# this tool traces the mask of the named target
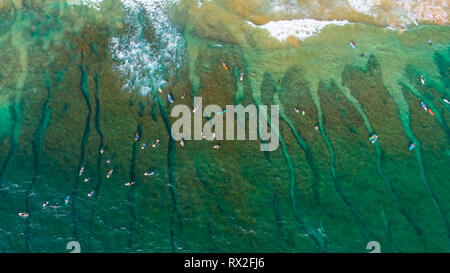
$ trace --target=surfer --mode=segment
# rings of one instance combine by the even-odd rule
[[[103,146],[100,150],[100,154],[103,154],[104,153],[104,149]]]
[[[414,149],[416,145],[416,143],[411,143],[409,147],[409,149],[410,151]]]
[[[93,191],[89,192],[87,196],[90,197],[92,197],[94,193],[94,189]]]
[[[109,165],[111,163],[111,159],[107,159],[109,160],[106,160],[106,164]]]
[[[50,203],[47,201],[43,203],[42,207],[45,207]]]
[[[69,195],[67,196],[66,197],[64,201],[65,205],[69,205],[68,204],[70,200],[70,196]]]
[[[20,217],[25,218],[29,216],[29,213],[27,212],[22,212],[18,214]]]
[[[300,111],[298,107],[294,107],[295,112],[297,113],[301,112]]]
[[[212,147],[217,150],[221,148],[221,145],[219,144],[217,144]]]
[[[447,104],[450,104],[450,101],[448,99],[444,98],[441,99]]]
[[[356,45],[355,42],[349,42],[350,46],[354,49],[356,49]]]
[[[145,171],[144,176],[151,176],[155,174],[153,171],[148,171],[150,172],[146,172]]]
[[[375,133],[369,138],[369,141],[373,144],[377,141],[378,137]]]
[[[242,82],[244,78],[244,73],[240,73],[240,78],[238,79]]]
[[[229,70],[229,67],[226,63],[222,62],[222,65],[225,70]]]
[[[184,147],[184,141],[182,138],[180,141],[180,146],[183,147]]]
[[[79,172],[79,176],[81,176],[83,173],[85,169],[85,167],[81,167]]]
[[[423,84],[425,84],[425,81],[423,75],[420,76],[421,82]]]
[[[424,110],[424,111],[428,111],[428,109],[423,101],[420,102],[420,103],[422,107]]]
[[[158,137],[152,145],[153,148],[155,148],[158,144],[159,146],[160,140]]]
[[[144,143],[141,148],[143,151],[145,149],[146,145],[146,143]]]
[[[170,94],[168,94],[168,99],[170,103],[173,103],[174,102]]]
[[[139,135],[137,132],[134,139],[135,142],[139,140]]]
[[[182,101],[185,97],[186,93],[183,93],[183,95],[181,97]]]
[[[113,169],[111,169],[108,173],[106,177],[108,180],[110,178],[113,172]]]
[[[90,181],[91,179],[92,178],[88,177],[84,179],[85,184],[86,183]]]
[[[319,127],[317,123],[314,127],[315,131],[318,132],[319,128]]]

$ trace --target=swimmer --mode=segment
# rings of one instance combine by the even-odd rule
[[[100,154],[103,154],[104,152],[103,146],[100,150]]]
[[[69,195],[67,196],[66,197],[64,201],[65,205],[69,205],[68,204],[70,200],[70,196]]]
[[[139,140],[139,135],[137,132],[134,139],[135,142]]]
[[[87,196],[90,197],[92,197],[94,193],[94,189],[93,191],[89,192]]]
[[[183,147],[184,147],[184,141],[182,138],[180,141],[180,146]]]
[[[182,101],[185,97],[186,93],[184,93],[181,97]]]
[[[305,110],[302,110],[302,116],[306,115],[305,114]]]
[[[42,207],[45,207],[50,203],[47,201],[43,203]]]
[[[145,149],[146,145],[146,143],[144,143],[141,148],[143,151]]]
[[[111,159],[107,159],[109,160],[106,160],[106,164],[108,164],[108,165],[111,163]]]
[[[241,82],[243,81],[244,77],[244,73],[241,73],[240,76],[240,78],[239,78]]]
[[[113,172],[113,169],[111,169],[108,173],[106,177],[108,180],[110,178]]]
[[[152,145],[153,148],[155,148],[158,144],[159,146],[160,140],[158,137]]]
[[[55,208],[55,209],[59,207],[59,203],[54,204],[56,205],[50,206],[51,208]]]
[[[153,171],[148,171],[150,172],[146,172],[145,171],[144,176],[151,176],[155,174]]]
[[[217,150],[221,148],[221,145],[219,144],[215,145],[212,147]]]
[[[127,186],[131,186],[135,184],[135,182],[133,181],[126,183],[123,185]]]
[[[425,84],[425,81],[422,74],[420,77],[422,85],[423,84]]]
[[[86,183],[90,181],[91,179],[92,178],[88,177],[84,179],[85,184]]]
[[[194,113],[200,108],[197,106],[195,106],[193,110],[193,114]]]
[[[174,102],[171,96],[170,95],[169,93],[168,95],[168,99],[170,103],[173,103]]]
[[[85,167],[81,167],[79,172],[79,176],[81,176],[83,173],[85,169]]]
[[[29,216],[29,213],[25,212],[21,213],[18,214],[18,215],[23,218],[25,218]]]

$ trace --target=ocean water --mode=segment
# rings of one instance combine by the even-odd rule
[[[447,23],[447,1],[334,1],[216,0],[199,2],[192,0],[82,0],[56,1],[0,0],[0,228],[0,252],[69,252],[66,246],[69,241],[79,241],[82,252],[370,252],[366,247],[369,241],[379,241],[382,252],[448,252],[450,248],[450,186],[449,105],[443,99],[449,99],[450,29]],[[178,104],[185,104],[192,108],[194,96],[202,96],[203,105],[263,104],[280,106],[280,147],[274,152],[260,152],[260,141],[185,141],[184,147],[170,137],[171,109]],[[368,138],[376,133],[379,139],[372,145]],[[173,104],[167,100],[167,93],[175,99]],[[18,216],[22,211],[30,214],[25,218]],[[295,112],[296,107],[305,111],[305,115]],[[422,102],[432,111],[423,111]],[[130,188],[123,184],[135,181]],[[159,145],[151,147],[158,138]],[[219,151],[212,147],[221,144]]]

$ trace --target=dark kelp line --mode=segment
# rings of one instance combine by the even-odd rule
[[[72,201],[71,208],[72,213],[73,233],[74,240],[78,240],[78,219],[76,211],[76,206],[77,202],[79,185],[80,181],[80,172],[81,168],[85,167],[86,147],[89,142],[90,133],[91,129],[90,125],[91,121],[92,109],[91,96],[87,86],[88,75],[82,63],[79,67],[81,73],[80,86],[80,90],[85,100],[88,111],[86,118],[86,122],[84,132],[81,140],[80,147],[80,157],[73,190],[70,198]],[[82,51],[82,60],[84,54]]]

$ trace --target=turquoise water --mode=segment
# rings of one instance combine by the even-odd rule
[[[368,241],[380,241],[382,252],[446,252],[450,251],[449,120],[449,106],[441,98],[449,98],[450,30],[448,26],[424,25],[401,32],[361,23],[325,27],[321,33],[304,40],[280,42],[248,24],[245,19],[218,4],[210,3],[199,10],[196,1],[157,1],[143,8],[111,0],[101,2],[101,10],[85,5],[69,5],[64,1],[1,1],[0,53],[2,59],[0,73],[0,246],[1,252],[67,252],[66,243],[78,240],[82,252],[366,252]],[[260,141],[186,141],[184,148],[170,137],[170,109],[177,104],[192,105],[194,95],[202,96],[204,105],[263,104],[280,106],[280,148],[273,152],[260,152]],[[373,145],[367,140],[374,132],[380,137]],[[176,99],[173,105],[165,99],[168,92]],[[422,100],[434,115],[422,110]],[[306,111],[304,116],[294,111],[295,106]],[[29,212],[29,218],[18,217],[19,212]],[[349,41],[356,41],[357,49],[350,48]],[[129,188],[123,184],[131,181],[137,182]],[[244,81],[239,81],[240,72],[245,72]],[[69,205],[64,205],[64,199],[70,195]],[[158,87],[164,91],[164,96],[159,96]],[[159,146],[150,145],[159,138]],[[220,142],[219,151],[212,147]],[[414,142],[415,150],[407,149]],[[419,82],[422,74],[426,84]],[[134,142],[136,132],[141,138]],[[156,173],[145,177],[150,170]]]

